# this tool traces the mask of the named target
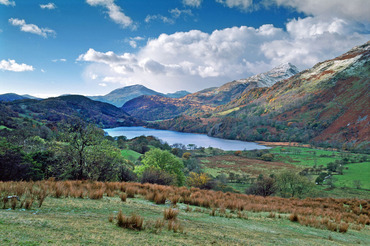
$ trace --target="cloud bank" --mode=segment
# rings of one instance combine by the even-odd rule
[[[286,30],[269,25],[263,25],[258,28],[243,26],[216,30],[209,34],[198,30],[193,30],[186,32],[177,32],[171,35],[163,34],[154,39],[150,39],[145,46],[139,49],[137,53],[131,53],[117,54],[111,51],[105,52],[97,51],[91,48],[85,53],[79,56],[77,60],[92,63],[86,67],[85,76],[93,72],[99,76],[104,83],[118,83],[125,85],[140,83],[160,91],[171,91],[179,88],[193,91],[221,84],[236,79],[244,78],[260,72],[264,72],[282,63],[290,62],[302,69],[308,68],[321,61],[332,58],[359,44],[369,41],[370,35],[355,32],[350,22],[339,18],[323,19],[316,17],[308,17],[303,19],[293,19],[286,24]]]
[[[33,66],[22,63],[23,64],[19,64],[14,60],[9,59],[7,60],[1,60],[0,63],[0,70],[7,71],[19,72],[32,71],[34,70]]]

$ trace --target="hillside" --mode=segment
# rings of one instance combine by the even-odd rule
[[[67,96],[63,96],[41,100],[25,100],[9,102],[6,105],[15,112],[31,117],[38,120],[44,120],[50,122],[58,122],[62,120],[75,119],[79,118],[84,121],[97,124],[104,127],[127,126],[141,124],[141,121],[135,119],[122,110],[110,104],[96,101],[94,101],[86,97],[77,95],[69,95]]]
[[[122,109],[127,112],[134,117],[144,120],[151,121],[158,120],[169,119],[182,114],[187,111],[194,113],[199,111],[203,113],[207,108],[210,108],[199,103],[187,100],[184,98],[170,98],[162,96],[142,96],[133,99],[129,101],[122,106]]]
[[[130,100],[144,95],[152,95],[168,97],[173,98],[180,98],[190,93],[186,91],[180,91],[173,93],[164,94],[150,89],[142,85],[137,84],[137,85],[128,86],[114,90],[106,95],[102,96],[90,96],[89,98],[93,100],[109,103],[117,107],[120,107]]]
[[[270,86],[280,80],[285,79],[290,77],[298,72],[297,68],[293,65],[289,64],[284,64],[273,69],[265,73],[256,75],[249,78],[230,82],[218,87],[209,88],[195,93],[190,94],[178,99],[166,99],[165,96],[147,96],[139,97],[129,101],[122,106],[123,109],[133,116],[141,119],[150,121],[168,119],[184,114],[197,117],[197,116],[213,110],[217,106],[225,104],[254,88]]]
[[[345,142],[351,145],[366,147],[370,141],[369,130],[369,116],[370,111],[369,85],[370,69],[369,64],[370,42],[357,47],[336,58],[319,63],[312,68],[295,75],[289,79],[278,82],[271,87],[255,88],[248,91],[229,103],[218,107],[213,111],[200,117],[202,120],[195,120],[192,128],[203,129],[203,133],[218,137],[253,141],[255,140],[278,141],[294,141],[305,142],[312,141],[324,143],[339,144]],[[175,130],[181,130],[182,115],[173,120],[158,123],[150,126]]]
[[[186,97],[189,100],[197,102],[214,106],[217,106],[225,104],[237,98],[248,91],[254,88],[263,87],[269,87],[277,82],[288,78],[298,73],[298,69],[293,65],[289,63],[287,63],[274,68],[267,72],[255,75],[251,77],[244,79],[236,80],[225,84],[219,87],[211,88],[207,89],[191,94]]]
[[[133,183],[82,181],[42,181],[38,182],[28,182],[0,183],[0,191],[13,194],[15,190],[22,201],[0,202],[5,209],[0,209],[0,236],[3,245],[39,245],[50,244],[55,245],[84,244],[101,245],[262,245],[299,245],[370,245],[368,219],[369,204],[368,200],[351,199],[313,198],[303,200],[272,197],[263,197],[203,190],[192,188]],[[19,203],[25,204],[23,209]]]

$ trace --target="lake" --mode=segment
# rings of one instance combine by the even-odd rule
[[[180,143],[186,146],[190,144],[194,144],[198,147],[211,147],[218,148],[224,150],[244,150],[263,149],[267,149],[268,147],[252,142],[247,142],[235,140],[229,140],[211,137],[201,134],[185,133],[173,131],[165,130],[160,130],[141,127],[118,127],[116,128],[104,129],[109,135],[113,137],[120,136],[125,136],[129,139],[144,135],[145,136],[153,136],[158,138],[166,142],[170,145],[172,145],[176,143]]]

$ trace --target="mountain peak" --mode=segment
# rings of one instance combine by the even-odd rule
[[[258,88],[259,87],[269,87],[281,80],[287,79],[296,74],[300,72],[299,71],[298,68],[294,65],[290,63],[283,63],[267,72],[255,75],[246,79],[237,80],[237,82],[245,83],[249,83],[253,82],[257,83]]]

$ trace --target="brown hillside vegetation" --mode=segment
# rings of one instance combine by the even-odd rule
[[[247,173],[256,177],[260,174],[264,174],[267,170],[270,172],[279,171],[288,169],[295,170],[299,170],[303,169],[294,165],[280,162],[275,162],[252,159],[242,157],[238,157],[233,155],[222,155],[220,156],[215,156],[204,158],[199,158],[200,161],[207,167],[211,168],[215,168],[226,169],[230,171],[237,172]],[[206,160],[203,163],[202,160]]]
[[[135,183],[104,182],[82,181],[59,181],[47,180],[49,181],[27,182],[0,182],[1,205],[3,209],[10,208],[15,209],[23,207],[29,209],[33,206],[41,207],[44,200],[49,196],[60,198],[66,197],[98,199],[102,199],[104,195],[112,197],[124,193],[131,194],[127,197],[139,197],[147,199],[155,197],[155,194],[163,196],[165,201],[177,202],[205,208],[213,208],[213,215],[225,216],[226,211],[230,212],[230,217],[235,212],[238,218],[243,218],[243,211],[260,212],[271,212],[269,216],[274,217],[275,213],[282,214],[292,214],[289,218],[292,222],[297,222],[303,225],[345,233],[349,228],[359,230],[370,224],[370,200],[324,198],[290,199],[274,197],[264,197],[231,193],[225,193],[218,191],[203,190],[196,188],[177,187]],[[128,218],[121,216],[120,220],[122,225],[133,226],[131,222],[132,217]],[[175,218],[178,211],[169,210],[164,216],[167,219]],[[138,229],[141,228],[142,219],[140,218]]]

